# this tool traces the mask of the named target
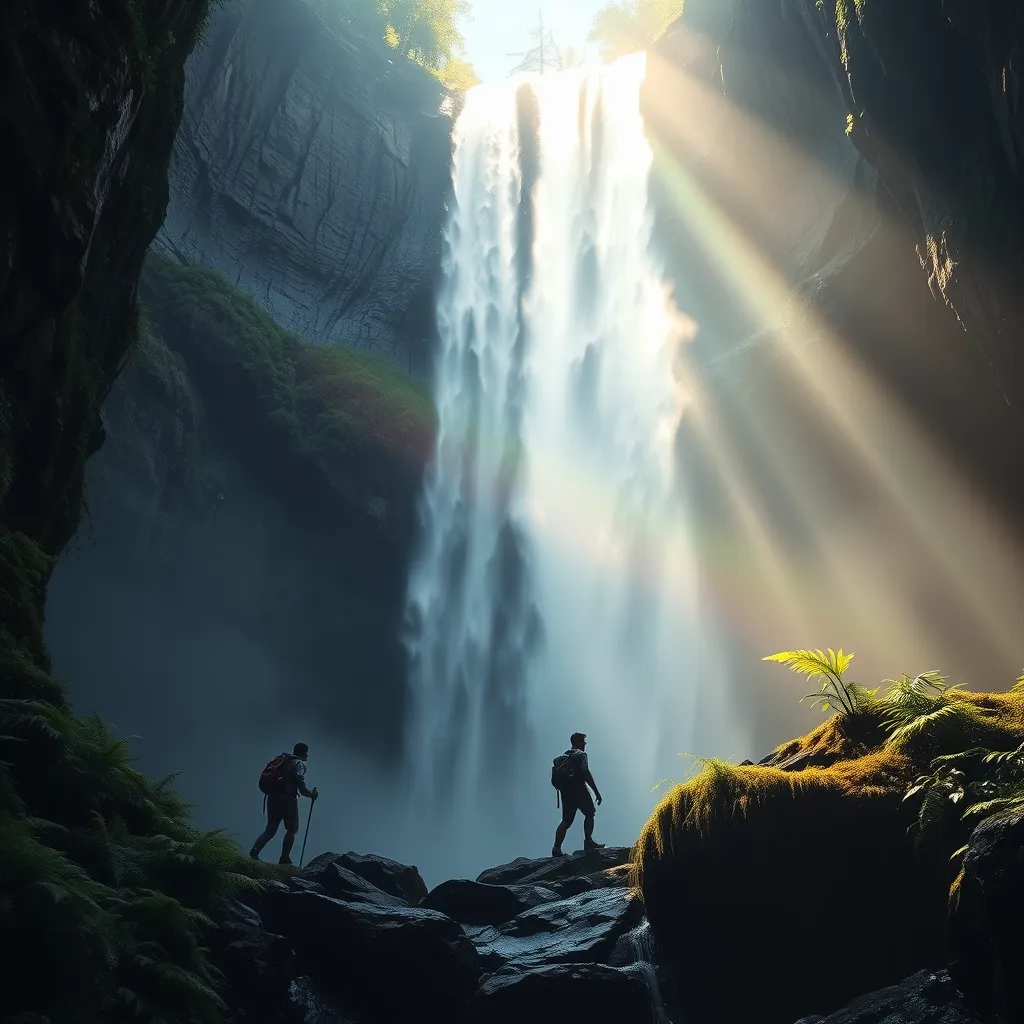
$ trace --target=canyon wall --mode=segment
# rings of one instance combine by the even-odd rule
[[[353,34],[337,35],[304,0],[230,0],[215,10],[210,27],[187,67],[184,121],[170,162],[170,209],[156,244],[185,262],[217,268],[234,284],[257,299],[283,328],[313,342],[363,348],[421,376],[427,372],[434,328],[433,292],[440,265],[441,229],[449,186],[451,116],[446,91],[427,71],[392,52],[379,40]]]

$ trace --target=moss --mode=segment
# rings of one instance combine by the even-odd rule
[[[827,763],[792,772],[769,766],[738,766],[710,760],[696,778],[671,790],[655,809],[636,844],[631,880],[642,892],[653,928],[688,980],[685,998],[694,1017],[712,1024],[754,1016],[762,1022],[789,1022],[809,1013],[828,1013],[863,991],[894,983],[918,968],[942,965],[945,953],[946,906],[954,871],[948,859],[965,837],[953,828],[934,846],[918,850],[909,832],[916,818],[916,805],[903,799],[908,788],[936,755],[981,743],[993,749],[1014,748],[1024,737],[1024,694],[963,693],[961,698],[990,715],[968,721],[960,735],[943,740],[941,732],[912,736],[897,747],[885,744],[882,715],[834,716],[807,735],[778,748],[773,759],[782,762],[807,754]],[[730,982],[741,973],[742,987]]]
[[[198,378],[214,376],[219,384],[230,378],[232,386],[221,389],[246,395],[263,420],[284,437],[294,454],[364,458],[367,463],[390,463],[410,477],[427,459],[436,427],[436,415],[425,385],[383,360],[362,352],[338,346],[314,346],[281,329],[248,295],[233,287],[217,270],[185,266],[153,252],[148,259],[142,291],[149,317],[171,343],[179,349]]]
[[[0,9],[0,122],[6,142],[3,186],[13,199],[4,210],[4,245],[10,270],[0,287],[6,317],[14,309],[0,381],[0,894],[0,942],[5,950],[4,1017],[27,1021],[112,1021],[217,1022],[223,1015],[218,976],[203,949],[212,919],[226,896],[249,884],[254,868],[226,836],[198,832],[177,795],[134,770],[125,741],[114,739],[99,719],[71,714],[63,685],[52,677],[42,631],[45,591],[54,560],[79,523],[85,461],[99,442],[100,405],[141,331],[135,291],[144,254],[164,215],[167,191],[166,170],[181,113],[184,62],[205,17],[207,0],[127,0],[59,5],[13,0]],[[162,363],[157,373],[177,373],[173,360]],[[24,308],[29,326],[18,326]]]

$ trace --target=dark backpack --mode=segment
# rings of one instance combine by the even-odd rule
[[[294,755],[282,753],[270,761],[262,771],[259,778],[259,787],[262,792],[267,795],[280,792],[284,787],[291,764],[296,759]]]
[[[554,758],[551,775],[551,783],[553,787],[560,791],[568,788],[579,781],[580,758],[575,755],[575,751],[571,750]]]

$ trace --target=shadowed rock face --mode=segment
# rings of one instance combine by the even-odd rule
[[[417,373],[425,372],[433,330],[433,292],[440,261],[442,224],[449,180],[451,118],[440,112],[446,93],[431,75],[406,61],[391,61],[386,48],[374,40],[336,37],[303,0],[230,0],[216,13],[204,41],[188,65],[185,117],[170,167],[171,205],[157,244],[185,261],[215,267],[262,304],[281,326],[311,341],[363,347]]]

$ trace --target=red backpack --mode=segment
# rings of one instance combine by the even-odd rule
[[[261,772],[259,779],[259,788],[266,796],[280,791],[285,782],[287,773],[292,762],[297,759],[293,754],[282,753],[270,761]]]

